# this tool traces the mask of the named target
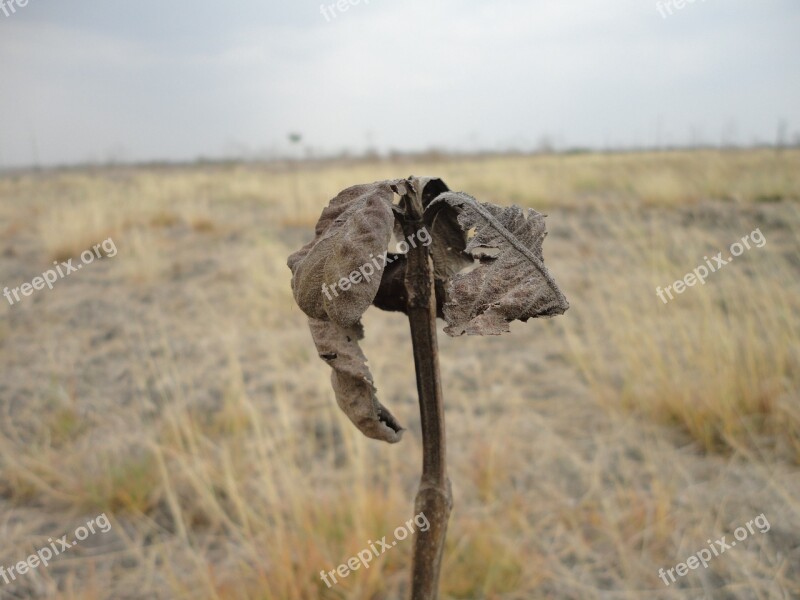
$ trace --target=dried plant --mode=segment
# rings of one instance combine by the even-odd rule
[[[360,319],[369,306],[406,313],[410,322],[421,415],[423,442],[423,472],[414,510],[425,513],[432,525],[427,532],[418,532],[414,552],[412,599],[428,600],[437,598],[440,566],[452,499],[446,464],[442,390],[439,372],[435,321],[437,316],[446,320],[448,335],[496,335],[508,331],[510,321],[562,314],[570,306],[543,264],[542,245],[546,234],[544,216],[534,210],[480,203],[467,194],[451,192],[441,179],[412,177],[355,186],[344,190],[330,202],[317,223],[315,239],[289,257],[294,296],[301,309],[309,316],[312,335],[320,357],[332,367],[332,384],[339,407],[366,436],[394,444],[400,440],[404,430],[392,413],[377,400],[375,385],[358,342],[364,335]],[[428,243],[405,244],[407,252],[395,253],[387,251],[393,237],[411,239],[424,229]],[[325,286],[342,282],[341,290],[331,295]]]

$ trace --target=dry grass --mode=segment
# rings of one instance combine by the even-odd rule
[[[114,527],[0,590],[0,598],[399,599],[406,593],[412,543],[404,542],[329,590],[319,577],[411,518],[420,462],[419,426],[407,323],[397,315],[367,313],[365,348],[383,400],[410,430],[398,447],[363,439],[334,405],[327,367],[317,358],[302,315],[292,302],[285,256],[308,240],[321,208],[337,191],[354,183],[424,173],[441,175],[453,187],[488,200],[546,208],[550,216],[544,256],[571,302],[570,312],[557,320],[516,324],[504,338],[440,339],[455,503],[444,566],[444,599],[615,598],[784,598],[800,596],[800,295],[798,291],[800,152],[712,152],[555,156],[296,165],[291,169],[260,166],[114,170],[23,175],[0,180],[0,285],[14,287],[111,236],[120,252],[13,306],[0,303],[0,565],[10,565],[104,511]],[[763,512],[772,526],[666,589],[657,569],[668,568]],[[654,294],[758,226],[767,240],[665,306]]]
[[[794,203],[768,211],[741,206],[727,215],[725,206],[697,212],[680,225],[663,216],[632,223],[631,217],[620,220],[617,214],[601,214],[576,233],[582,239],[596,226],[609,233],[605,248],[584,260],[585,283],[596,300],[588,311],[579,306],[571,319],[563,320],[578,365],[600,401],[649,415],[660,421],[681,426],[707,451],[760,450],[800,465],[800,408],[796,394],[800,386],[800,300],[797,283],[800,212]],[[763,248],[754,247],[709,276],[704,285],[698,284],[664,303],[656,297],[656,287],[664,288],[721,250],[729,258],[728,247],[757,228],[767,237]]]

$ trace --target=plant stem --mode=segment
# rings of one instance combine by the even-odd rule
[[[446,444],[442,387],[439,369],[436,324],[436,303],[432,264],[427,247],[420,244],[408,251],[405,286],[408,300],[408,308],[420,409],[423,444],[423,467],[421,480],[415,503],[415,514],[423,513],[430,524],[428,531],[416,531],[412,571],[412,600],[436,600],[438,596],[440,571],[448,522],[452,504],[452,494],[446,467]],[[408,219],[404,222],[405,235],[409,238],[423,226],[421,192],[405,195]]]

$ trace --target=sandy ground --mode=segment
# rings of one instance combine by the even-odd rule
[[[329,590],[318,577],[411,516],[420,460],[419,421],[407,323],[401,315],[368,311],[364,345],[382,400],[409,430],[396,447],[362,439],[334,404],[327,366],[317,358],[303,316],[292,300],[285,257],[309,239],[316,216],[346,174],[321,183],[309,176],[290,200],[291,180],[266,168],[232,167],[207,173],[201,167],[158,171],[114,169],[91,172],[10,176],[0,179],[0,286],[18,287],[63,259],[110,238],[118,249],[14,305],[0,299],[0,564],[7,568],[101,514],[113,525],[7,585],[0,576],[0,598],[403,598],[412,544],[407,543]],[[444,567],[443,598],[696,598],[733,599],[800,598],[800,443],[795,434],[800,410],[798,325],[799,213],[792,198],[750,203],[711,197],[672,205],[640,206],[598,199],[549,205],[545,260],[572,304],[565,317],[514,325],[502,338],[440,338],[451,470],[455,500]],[[741,297],[766,305],[775,322],[738,321],[750,334],[747,359],[784,368],[755,383],[769,390],[769,405],[758,418],[736,412],[743,434],[723,429],[717,449],[678,419],[660,418],[632,401],[650,402],[654,381],[671,381],[669,392],[699,390],[718,368],[749,373],[750,364],[733,365],[725,348],[742,340],[702,328],[720,311],[736,312],[719,299]],[[769,241],[665,307],[654,294],[654,284],[667,285],[701,262],[702,253],[734,242],[758,226]],[[761,515],[769,524],[666,587],[657,573],[678,563]],[[653,378],[652,348],[684,348],[697,343],[709,362]],[[678,329],[667,320],[679,311],[691,312],[692,328]],[[716,417],[692,413],[686,424]],[[499,193],[498,203],[521,201]]]

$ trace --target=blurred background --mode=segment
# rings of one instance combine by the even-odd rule
[[[434,149],[446,152],[654,149],[693,146],[730,147],[800,144],[800,51],[797,33],[800,10],[794,2],[688,1],[679,9],[664,1],[571,2],[368,0],[321,3],[303,0],[290,3],[244,0],[225,6],[207,1],[137,2],[82,0],[68,4],[31,0],[22,8],[7,0],[8,17],[0,9],[0,57],[2,129],[0,164],[7,167],[213,159],[270,159],[415,152]],[[287,135],[296,132],[304,137],[293,145]]]
[[[399,446],[364,439],[335,405],[328,367],[317,356],[304,316],[293,301],[286,257],[313,238],[314,224],[330,199],[350,185],[413,175],[434,175],[483,201],[534,208],[549,215],[544,260],[572,305],[560,318],[512,324],[512,332],[497,338],[449,338],[439,330],[454,505],[443,566],[442,599],[800,598],[800,593],[800,15],[796,2],[643,0],[612,2],[349,0],[274,2],[0,0],[0,294],[0,373],[0,599],[400,599],[407,595],[412,543],[405,542],[330,588],[319,577],[410,519],[421,466],[418,406],[407,321],[402,315],[368,311],[363,346],[382,401],[408,429]],[[769,523],[708,564],[666,585],[658,575],[760,515]],[[765,240],[666,303],[656,294],[754,231]],[[104,514],[109,524],[44,565],[3,577],[31,554]],[[35,281],[69,260],[81,268],[45,287]]]

